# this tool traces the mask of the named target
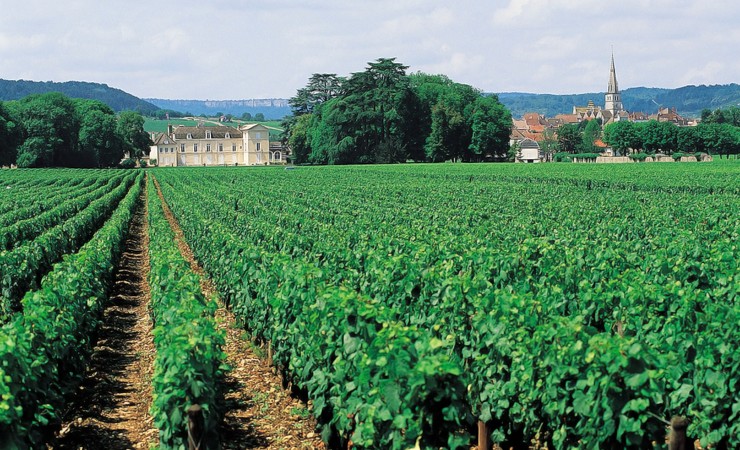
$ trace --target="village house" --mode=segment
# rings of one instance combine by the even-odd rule
[[[150,148],[150,160],[156,160],[158,166],[163,167],[190,166],[209,166],[266,165],[284,162],[281,150],[271,150],[269,139],[269,129],[262,124],[251,124],[236,128],[228,126],[207,126],[199,123],[197,126],[168,126],[167,133],[161,133],[154,137],[153,144]]]
[[[618,121],[643,122],[650,120],[656,120],[660,122],[670,122],[680,126],[689,126],[697,124],[678,115],[675,108],[667,108],[659,107],[657,114],[650,115],[639,112],[629,112],[624,109],[621,99],[621,93],[618,87],[613,54],[612,56],[608,86],[605,95],[603,108],[591,100],[584,106],[574,106],[571,114],[559,114],[552,118],[547,118],[537,113],[525,113],[522,119],[513,119],[510,137],[510,145],[520,147],[516,160],[524,162],[534,162],[538,153],[540,161],[545,153],[540,150],[546,137],[546,131],[554,130],[548,134],[552,135],[560,125],[569,124],[576,125],[591,120],[598,120],[602,127]],[[600,138],[593,144],[603,155],[612,156],[612,151]]]

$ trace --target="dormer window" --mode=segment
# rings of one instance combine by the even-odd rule
[[[225,139],[230,139],[231,137],[230,138],[230,133],[228,132],[226,132],[225,137]]]
[[[192,135],[191,133],[187,133],[187,139],[192,139]]]
[[[206,130],[205,137],[207,139],[211,139],[212,137],[211,131],[210,130]]]

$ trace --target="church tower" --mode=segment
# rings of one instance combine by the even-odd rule
[[[605,96],[605,110],[611,112],[612,116],[612,121],[616,121],[619,120],[618,115],[623,109],[620,92],[618,88],[613,54],[612,52],[610,74],[607,92]]]

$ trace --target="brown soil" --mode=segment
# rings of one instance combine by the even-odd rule
[[[94,349],[86,377],[66,414],[60,431],[50,447],[58,449],[147,449],[151,443],[157,443],[158,435],[148,411],[151,404],[151,380],[155,350],[151,332],[152,328],[148,308],[150,297],[147,275],[149,271],[148,238],[146,215],[146,197],[144,191],[132,220],[120,264],[114,276],[114,286],[108,305],[104,312],[98,340]]]
[[[226,413],[221,433],[223,450],[247,449],[324,449],[324,445],[315,429],[316,423],[304,403],[292,397],[282,386],[282,381],[256,353],[243,329],[238,326],[232,313],[220,303],[216,314],[217,322],[226,335],[223,349],[227,356],[227,363],[231,368],[224,380]],[[200,276],[203,293],[208,297],[218,299],[218,293],[215,287],[195,258],[184,238],[181,228],[163,198],[158,183],[154,181],[163,204],[165,214],[175,233],[178,246],[183,256],[190,264],[193,271]]]

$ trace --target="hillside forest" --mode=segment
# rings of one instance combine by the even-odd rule
[[[149,150],[150,138],[143,128],[144,118],[138,112],[124,111],[117,114],[111,107],[98,100],[71,98],[57,92],[33,94],[16,101],[0,102],[0,165],[15,164],[19,167],[109,167],[118,165],[127,153],[136,158]]]

